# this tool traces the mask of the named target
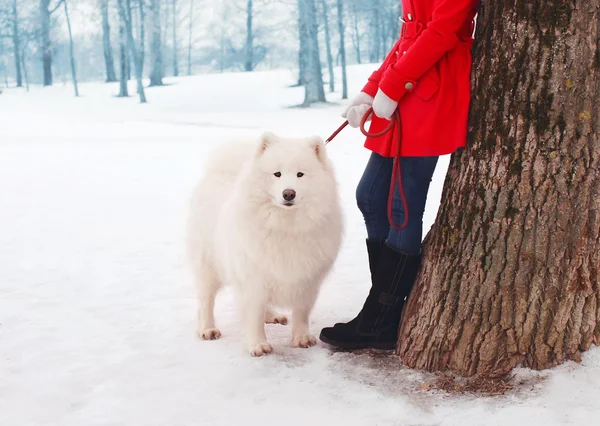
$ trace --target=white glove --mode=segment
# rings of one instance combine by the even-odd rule
[[[364,116],[370,108],[370,105],[366,104],[362,104],[357,106],[352,107],[348,112],[346,118],[350,126],[354,128],[358,128],[359,127]],[[371,117],[370,118],[366,121],[370,121]]]
[[[360,92],[359,94],[355,96],[351,102],[346,108],[341,115],[343,118],[347,118],[349,111],[354,107],[364,104],[370,107],[373,103],[373,97],[364,92]]]
[[[374,99],[372,106],[373,106],[374,114],[383,119],[390,120],[398,106],[398,102],[395,101],[390,98],[380,89],[379,89]]]

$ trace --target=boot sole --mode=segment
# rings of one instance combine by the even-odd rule
[[[351,343],[347,342],[342,342],[331,340],[326,337],[321,333],[319,337],[321,341],[329,345],[334,346],[341,349],[352,350],[367,349],[390,350],[396,349],[397,342],[360,342],[362,343],[354,342]]]

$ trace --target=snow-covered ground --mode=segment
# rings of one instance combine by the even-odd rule
[[[29,93],[7,89],[0,97],[0,426],[52,425],[61,426],[114,425],[133,426],[258,425],[271,424],[302,425],[532,425],[596,424],[600,415],[600,349],[591,350],[580,364],[569,363],[548,373],[516,372],[526,384],[503,397],[486,398],[419,390],[432,376],[402,368],[395,356],[337,353],[322,345],[304,351],[290,348],[288,327],[269,326],[267,331],[276,351],[272,356],[253,360],[244,350],[230,292],[221,293],[216,306],[217,322],[225,337],[215,342],[199,342],[194,335],[195,296],[184,258],[183,234],[187,203],[207,152],[231,138],[256,136],[266,129],[291,136],[328,135],[341,123],[339,95],[329,95],[332,105],[307,109],[289,108],[302,100],[302,89],[287,87],[294,81],[290,72],[278,72],[203,76],[167,80],[169,86],[147,90],[149,105],[139,105],[136,98],[116,99],[116,85],[82,84],[80,100],[72,97],[72,87],[35,88]],[[339,320],[351,318],[361,306],[369,284],[362,221],[354,200],[354,190],[368,156],[358,131],[347,129],[327,148],[336,164],[346,210],[347,234],[341,256],[317,303],[312,322],[313,333]],[[435,219],[448,157],[438,167],[427,209],[426,230]],[[351,69],[352,94],[356,92],[373,67],[359,66]]]

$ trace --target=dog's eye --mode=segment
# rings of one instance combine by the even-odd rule
[[[275,177],[280,178],[282,174],[280,173],[282,172],[275,172],[274,175]]]
[[[298,178],[300,178],[304,176],[304,173],[300,172],[298,172],[297,175]]]

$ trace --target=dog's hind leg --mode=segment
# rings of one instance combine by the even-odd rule
[[[197,290],[198,305],[197,320],[197,331],[198,337],[207,340],[215,340],[221,337],[221,332],[215,327],[214,308],[216,296],[220,287],[220,282],[208,265],[204,265],[195,269],[195,278]]]
[[[284,315],[275,311],[268,307],[267,308],[265,312],[265,323],[270,324],[276,324],[287,325],[288,321],[288,317]]]

